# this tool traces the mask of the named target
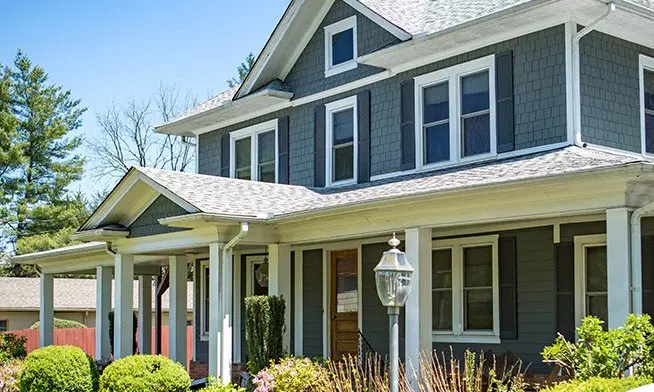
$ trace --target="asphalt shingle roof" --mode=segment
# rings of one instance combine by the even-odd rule
[[[54,282],[54,311],[61,309],[87,311],[96,309],[96,279],[78,279],[56,278]],[[18,311],[39,309],[40,300],[40,278],[26,278],[0,277],[0,311],[14,310]],[[193,282],[187,282],[187,309],[193,309]],[[134,309],[138,308],[138,282],[134,281],[133,299]],[[162,308],[166,311],[169,307],[169,289],[162,295]],[[113,293],[113,282],[112,285],[112,307],[114,302]]]
[[[202,212],[238,216],[257,216],[263,218],[282,217],[286,215],[354,205],[395,198],[439,193],[453,190],[544,178],[554,176],[608,168],[643,162],[640,158],[571,146],[562,149],[531,155],[433,172],[410,175],[371,183],[340,188],[314,188],[292,185],[274,184],[189,173],[184,173],[145,168],[136,169],[197,208]]]

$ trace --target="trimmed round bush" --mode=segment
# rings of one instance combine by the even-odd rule
[[[57,329],[87,329],[86,325],[76,321],[64,319],[54,318],[54,328]],[[30,329],[40,329],[40,322],[38,321],[30,326]]]
[[[27,356],[24,362],[23,370],[20,381],[20,392],[94,392],[97,388],[97,372],[93,361],[82,349],[72,346],[48,346],[34,351]]]
[[[184,392],[189,390],[191,382],[189,375],[181,365],[161,355],[134,355],[115,361],[104,370],[100,379],[100,392]]]

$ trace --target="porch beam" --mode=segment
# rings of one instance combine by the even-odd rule
[[[608,307],[608,324],[609,328],[616,328],[624,324],[631,308],[630,293],[630,266],[631,262],[630,241],[630,224],[631,210],[627,208],[615,208],[606,211],[607,251]]]
[[[422,352],[430,352],[432,346],[431,327],[432,319],[432,291],[431,287],[432,265],[432,230],[428,228],[413,228],[405,230],[405,248],[408,259],[414,269],[413,278],[413,287],[407,300],[405,312],[405,353],[407,369],[412,369],[416,371],[407,371],[408,380],[415,388],[415,373],[419,372],[420,356]]]
[[[170,358],[186,367],[186,328],[187,306],[187,262],[186,257],[174,256],[169,256],[170,286],[169,323],[170,327],[169,346]]]
[[[54,344],[54,305],[53,301],[54,297],[54,280],[52,274],[41,273],[40,278],[40,310],[39,314],[40,332],[40,348]]]
[[[117,253],[115,256],[115,295],[114,338],[114,359],[119,359],[133,354],[133,292],[134,270],[134,256],[130,254],[125,254]]]
[[[220,271],[222,251],[224,244],[220,243],[212,243],[209,247],[209,273],[210,277],[209,292],[209,303],[211,307],[209,314],[209,376],[215,378],[219,377],[221,355],[221,332],[222,326],[220,314],[220,287],[218,283],[220,282]]]
[[[139,303],[138,310],[139,314],[138,321],[138,345],[140,354],[152,354],[152,276],[148,275],[143,275],[138,277],[139,285]]]
[[[111,357],[111,348],[109,332],[109,314],[111,310],[111,295],[112,275],[113,271],[111,267],[103,266],[98,266],[96,270],[96,333],[95,340],[96,344],[95,357],[97,360],[106,359]]]
[[[285,301],[285,313],[284,317],[286,326],[283,337],[283,347],[286,352],[290,352],[290,330],[292,327],[290,323],[291,317],[291,246],[288,244],[269,244],[269,294],[283,297]]]

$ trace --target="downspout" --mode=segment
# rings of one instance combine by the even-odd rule
[[[110,242],[106,242],[106,247],[105,252],[109,254],[111,256],[116,256],[116,252],[115,252],[111,249],[112,243]]]
[[[605,13],[597,19],[586,26],[578,32],[575,32],[572,42],[573,72],[573,95],[574,119],[573,123],[574,127],[574,144],[580,147],[585,147],[585,143],[582,141],[581,132],[581,99],[580,76],[580,40],[595,29],[599,23],[605,20],[612,12],[616,10],[616,6],[614,2],[610,2]]]
[[[642,254],[641,231],[641,221],[642,217],[653,212],[654,212],[654,201],[634,211],[631,216],[631,283],[632,307],[631,312],[635,314],[642,314]]]

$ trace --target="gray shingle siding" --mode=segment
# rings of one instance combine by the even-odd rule
[[[401,41],[378,25],[358,12],[341,0],[336,0],[291,70],[285,81],[294,93],[296,99],[366,77],[378,73],[381,69],[360,64],[356,69],[337,74],[329,77],[325,77],[325,38],[324,27],[355,15],[357,19],[357,35],[358,55],[360,56],[374,52],[385,47],[396,44]]]
[[[186,210],[168,199],[165,196],[161,195],[129,226],[131,238],[155,235],[186,230],[186,229],[166,227],[159,224],[158,219],[163,218],[187,214]]]
[[[492,54],[512,50],[514,57],[514,86],[515,146],[516,150],[566,141],[565,52],[564,27],[558,26],[490,46],[405,72],[385,80],[318,101],[269,114],[215,131],[200,136],[199,173],[219,175],[220,161],[220,135],[281,116],[289,115],[289,148],[290,184],[312,186],[314,165],[314,106],[354,95],[363,90],[370,90],[371,104],[370,166],[372,176],[401,171],[400,87],[403,82],[414,77]]]
[[[654,57],[654,50],[609,35],[594,31],[580,41],[580,76],[582,141],[635,152],[641,152],[641,142],[639,66],[639,53]]]

